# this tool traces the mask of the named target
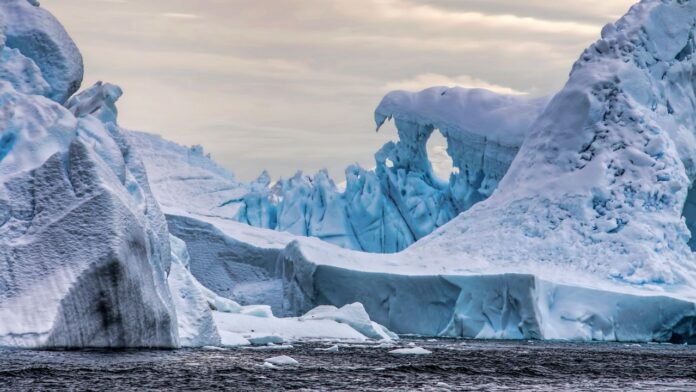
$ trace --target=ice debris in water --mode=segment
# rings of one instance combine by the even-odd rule
[[[299,362],[291,357],[284,355],[280,355],[282,356],[278,356],[265,359],[265,363],[268,363],[277,366],[290,366],[299,365]]]
[[[432,353],[432,352],[421,347],[408,347],[410,348],[405,348],[397,349],[390,351],[389,350],[389,354],[397,356],[408,355],[427,355]]]

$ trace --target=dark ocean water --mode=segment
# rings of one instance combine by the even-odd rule
[[[269,350],[234,349],[221,351],[211,350],[142,351],[37,351],[9,350],[0,351],[0,389],[9,391],[114,390],[126,391],[133,390],[163,391],[172,390],[360,390],[385,391],[422,390],[426,391],[467,390],[592,390],[696,390],[696,347],[679,345],[590,343],[584,344],[535,342],[439,340],[433,341],[405,339],[392,348],[379,347],[375,345],[347,345],[335,353],[316,350],[332,345],[327,343],[296,343],[292,348]],[[407,346],[411,342],[432,351],[430,356],[395,357],[388,353],[391,349]],[[288,355],[300,362],[298,366],[268,369],[261,366],[265,359],[276,355]]]

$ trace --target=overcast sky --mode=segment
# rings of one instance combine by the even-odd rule
[[[623,14],[635,0],[623,0],[239,0],[44,0],[41,5],[56,14],[82,50],[86,66],[85,87],[101,79],[122,86],[125,93],[119,104],[121,125],[128,128],[149,131],[183,144],[202,144],[218,162],[233,170],[241,179],[252,179],[265,168],[275,177],[291,175],[297,168],[312,172],[325,167],[340,179],[346,165],[357,162],[366,167],[374,166],[373,154],[383,143],[396,137],[392,129],[374,133],[373,111],[384,93],[392,89],[416,90],[434,85],[458,85],[466,87],[483,87],[505,93],[548,94],[560,88],[579,53],[598,37],[602,26]]]

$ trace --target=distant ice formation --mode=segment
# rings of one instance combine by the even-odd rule
[[[234,176],[203,155],[199,148],[186,148],[145,133],[132,133],[133,143],[141,149],[146,167],[153,176],[153,191],[165,209],[181,209],[209,216],[235,219],[255,227],[275,229],[300,236],[312,236],[345,248],[376,253],[393,253],[404,249],[492,194],[509,167],[533,122],[545,107],[549,99],[502,95],[479,89],[435,87],[418,93],[392,92],[385,97],[376,110],[375,117],[378,129],[388,119],[394,119],[398,130],[399,141],[387,143],[376,155],[376,169],[367,170],[355,165],[346,168],[345,189],[339,189],[325,170],[309,177],[300,172],[288,179],[281,180],[272,187],[269,175],[265,172],[254,182],[247,184],[235,181]],[[440,131],[447,141],[447,151],[456,169],[445,183],[434,174],[426,149],[426,144],[432,133]]]
[[[188,243],[195,244],[197,264],[208,266],[217,263],[204,250],[206,232],[214,235],[218,258],[228,265],[267,264],[264,280],[249,277],[236,281],[248,285],[281,276],[284,293],[283,313],[300,315],[318,305],[342,306],[359,300],[373,319],[398,333],[489,338],[544,338],[549,339],[693,342],[696,325],[694,257],[689,242],[695,216],[691,192],[694,176],[694,37],[696,4],[682,1],[643,1],[617,22],[604,27],[601,38],[580,56],[564,89],[550,98],[502,97],[483,91],[435,88],[418,93],[390,92],[375,112],[378,125],[393,116],[401,139],[378,152],[375,172],[350,167],[345,192],[338,191],[324,172],[311,179],[298,175],[272,188],[257,187],[268,196],[253,199],[277,201],[277,228],[295,235],[318,237],[324,241],[269,232],[231,223],[219,215],[173,214],[169,219]],[[428,135],[436,129],[444,134],[457,171],[446,185],[434,179],[424,150]],[[348,249],[395,252],[417,241],[405,250],[394,254],[366,254]]]

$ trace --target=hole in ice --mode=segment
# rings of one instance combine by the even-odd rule
[[[455,168],[452,159],[447,152],[447,141],[438,130],[435,130],[430,137],[426,145],[427,153],[432,167],[433,173],[437,178],[445,182],[449,181],[450,175],[455,172],[458,173],[458,168]]]
[[[394,164],[390,159],[386,159],[385,164],[388,168],[393,168]]]

